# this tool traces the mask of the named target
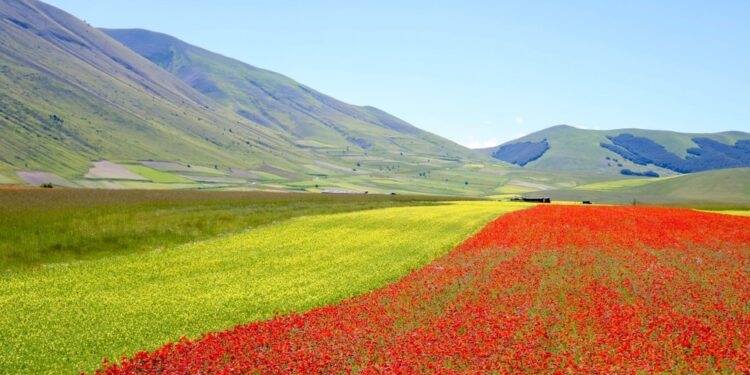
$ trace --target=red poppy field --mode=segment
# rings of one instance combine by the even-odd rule
[[[624,207],[539,206],[500,217],[446,256],[384,288],[331,306],[208,334],[194,341],[185,340],[105,366],[99,372],[110,374],[155,373],[559,373],[750,372],[750,218],[705,213],[679,209]]]

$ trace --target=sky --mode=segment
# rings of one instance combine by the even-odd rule
[[[492,146],[553,125],[564,124],[590,129],[645,128],[689,132],[750,131],[750,1],[634,1],[424,1],[210,0],[46,0],[100,28],[142,28],[169,34],[185,41],[256,66],[281,73],[315,89],[351,104],[376,106],[419,127],[473,148]]]

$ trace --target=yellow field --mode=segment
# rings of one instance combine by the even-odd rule
[[[703,210],[701,211],[707,212],[723,214],[741,216],[750,216],[750,210]]]
[[[0,276],[0,369],[13,373],[72,373],[97,367],[103,357],[115,358],[141,350],[151,349],[184,336],[194,337],[203,332],[221,330],[242,323],[267,319],[276,312],[304,311],[378,288],[446,253],[489,221],[504,213],[529,206],[523,204],[488,202],[462,202],[435,206],[392,208],[294,219],[237,235],[196,243],[169,250],[107,258]]]

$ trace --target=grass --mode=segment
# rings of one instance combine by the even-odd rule
[[[15,181],[10,179],[10,178],[3,176],[5,175],[0,174],[0,185],[5,184],[10,184],[15,182]]]
[[[516,194],[532,192],[537,191],[537,189],[532,188],[528,187],[513,185],[505,185],[496,189],[495,191],[499,193],[508,194]]]
[[[243,323],[271,318],[275,312],[305,311],[317,306],[327,305],[380,287],[444,254],[491,219],[505,212],[528,207],[524,205],[490,202],[463,202],[438,206],[394,208],[299,218],[231,236],[191,244],[168,250],[113,257],[27,272],[12,273],[0,276],[0,371],[14,373],[71,373],[98,367],[101,359],[153,348],[182,336],[195,337],[202,332],[219,330]]]
[[[156,183],[182,183],[193,184],[193,181],[184,177],[169,173],[160,171],[141,165],[130,165],[126,164],[122,165],[129,170],[142,176]]]
[[[711,210],[721,210],[742,209],[750,204],[750,168],[734,168],[687,174],[666,178],[660,178],[648,184],[611,190],[586,190],[574,189],[550,191],[546,192],[553,200],[590,200],[603,203],[630,204],[634,199],[639,204],[679,206]]]
[[[576,190],[597,191],[606,191],[615,190],[633,187],[643,186],[654,182],[661,181],[673,177],[665,177],[663,178],[643,178],[625,179],[601,182],[582,185],[575,187]]]
[[[63,262],[146,251],[155,248],[166,248],[223,234],[232,233],[297,216],[334,213],[395,206],[426,204],[438,198],[419,197],[347,196],[304,194],[178,191],[135,191],[59,189],[39,190],[0,190],[0,205],[4,211],[0,218],[0,270],[21,270],[39,267],[44,264]]]

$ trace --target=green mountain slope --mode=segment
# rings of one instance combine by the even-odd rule
[[[565,171],[588,171],[601,174],[620,174],[624,168],[637,172],[653,171],[661,175],[667,175],[689,171],[674,166],[674,161],[685,162],[697,157],[707,157],[690,154],[689,150],[699,148],[701,139],[713,140],[727,147],[733,147],[739,141],[750,140],[750,134],[739,132],[727,132],[711,134],[693,134],[663,131],[636,129],[602,130],[586,130],[564,125],[559,125],[531,134],[497,147],[482,150],[486,153],[530,169]],[[645,163],[616,144],[625,135],[631,135],[630,140],[636,140],[626,145],[639,152],[651,148],[659,152],[659,157],[655,157],[648,152],[644,153],[652,159]],[[698,166],[704,170],[750,165],[737,161],[737,165],[726,165],[713,160]],[[745,161],[750,160],[750,148],[732,149],[728,152],[737,152]],[[725,154],[720,155],[711,149],[711,155],[723,162]],[[620,150],[620,154],[602,146]],[[511,159],[520,155],[526,155],[518,160]],[[662,160],[665,156],[669,158],[669,163]],[[639,147],[645,143],[647,147]],[[622,155],[627,154],[630,158]]]
[[[102,33],[63,11],[34,0],[11,0],[0,2],[0,173],[7,176],[18,170],[45,170],[68,176],[83,175],[93,159],[159,159],[208,164],[241,165],[257,163],[262,160],[284,165],[290,163],[276,150],[288,148],[292,141],[282,135],[222,109],[212,100]]]
[[[547,191],[543,193],[557,200],[590,200],[603,203],[630,203],[634,200],[641,203],[678,203],[698,205],[703,204],[710,205],[750,205],[750,168],[734,168],[680,175],[669,178],[659,179],[623,180],[621,184],[613,182],[605,184],[594,184],[577,189]]]
[[[371,153],[393,153],[405,151],[415,154],[441,155],[446,158],[478,158],[474,153],[452,142],[419,129],[397,118],[375,108],[349,105],[314,90],[282,75],[252,66],[191,45],[167,35],[144,30],[115,30],[103,29],[104,32],[181,79],[198,91],[220,103],[226,108],[255,122],[290,135],[301,145],[317,149],[352,149],[365,150]]]
[[[490,195],[501,182],[494,177],[508,168],[501,162],[424,131],[375,108],[348,105],[280,75],[202,50],[161,34],[138,31],[119,32],[121,40],[126,34],[139,43],[127,43],[150,59],[145,58],[103,32],[60,10],[36,0],[11,0],[0,2],[0,184],[39,184],[49,182],[59,186],[113,188],[192,188],[299,191],[393,192],[463,195]],[[482,163],[486,168],[465,168],[465,164]]]

